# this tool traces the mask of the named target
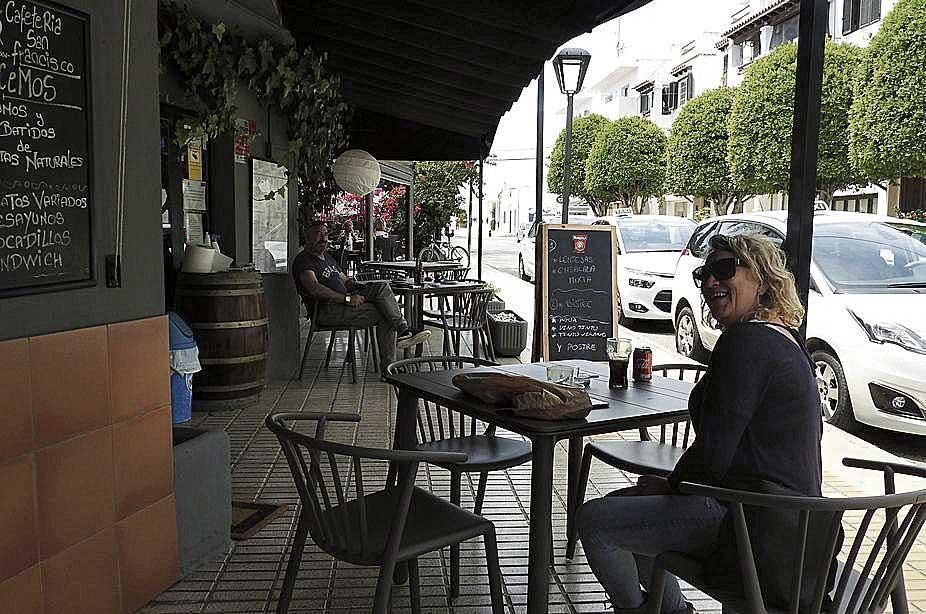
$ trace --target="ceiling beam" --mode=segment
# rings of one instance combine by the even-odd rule
[[[498,121],[505,110],[501,110],[494,112],[475,111],[452,101],[416,96],[396,96],[388,90],[366,83],[353,82],[344,84],[342,89],[349,100],[356,101],[371,99],[381,99],[385,97],[412,108],[423,108],[433,110],[445,109],[452,115],[475,124],[483,124],[487,126]]]
[[[564,40],[563,34],[564,24],[569,23],[571,29],[577,33],[585,31],[585,25],[575,20],[575,12],[561,8],[572,5],[564,3],[536,2],[529,12],[519,8],[513,9],[494,0],[467,0],[467,2],[448,2],[444,0],[405,0],[412,4],[493,27],[515,32],[526,33],[539,40],[556,45],[558,41]]]
[[[503,100],[517,100],[520,96],[523,86],[501,85],[442,69],[396,57],[389,57],[381,54],[374,57],[363,51],[355,53],[349,52],[343,48],[327,49],[331,66],[337,65],[344,76],[351,75],[351,66],[355,64],[371,67],[385,76],[401,81],[415,81],[423,80],[479,92],[486,95]]]
[[[421,104],[412,106],[398,101],[380,98],[365,98],[354,100],[358,107],[379,113],[419,123],[425,125],[469,136],[478,137],[491,132],[495,129],[495,125],[477,124],[461,120],[456,116],[446,112],[438,107],[424,108]]]
[[[393,22],[389,29],[390,39],[401,42],[411,48],[417,49],[428,54],[438,54],[459,60],[464,59],[468,63],[518,76],[526,72],[536,72],[538,63],[543,60],[530,60],[512,57],[509,53],[452,38],[402,22]],[[340,38],[358,41],[367,38],[383,39],[383,29],[380,22],[362,21],[346,24],[329,15],[331,9],[320,8],[314,11],[314,23],[304,29],[316,32],[323,29],[329,32],[337,31]]]
[[[381,73],[368,73],[354,69],[348,76],[342,77],[342,81],[359,83],[375,87],[393,96],[401,98],[420,98],[432,101],[440,101],[449,106],[489,114],[502,114],[511,108],[512,102],[505,100],[484,98],[473,92],[457,88],[449,88],[422,82],[398,82],[383,77]]]
[[[386,31],[394,21],[402,22],[449,37],[491,48],[528,59],[545,58],[553,53],[549,50],[552,43],[518,33],[501,30],[461,18],[449,23],[445,16],[439,14],[423,12],[412,7],[403,2],[396,2],[389,0],[327,0],[327,4],[337,5],[342,8],[341,15],[345,23],[371,15],[375,17]],[[287,0],[290,6],[298,0]]]
[[[527,71],[516,73],[493,69],[488,69],[468,63],[457,58],[436,53],[419,52],[388,39],[355,38],[345,37],[340,34],[335,34],[327,29],[317,31],[312,31],[310,35],[323,49],[328,49],[330,53],[348,54],[361,57],[380,56],[387,58],[394,58],[422,64],[457,74],[464,75],[500,85],[507,86],[521,82]]]

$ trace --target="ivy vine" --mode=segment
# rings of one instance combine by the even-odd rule
[[[228,30],[223,23],[209,24],[190,14],[188,9],[171,0],[161,0],[159,7],[159,31],[161,72],[171,71],[178,76],[186,97],[186,104],[193,113],[193,128],[185,121],[176,127],[177,140],[184,144],[198,137],[213,138],[224,132],[234,131],[238,112],[236,101],[238,90],[242,84],[255,93],[261,103],[277,110],[287,121],[290,159],[277,161],[294,163],[299,186],[300,221],[312,214],[311,209],[323,202],[335,191],[330,169],[334,156],[345,148],[347,143],[345,127],[349,110],[340,92],[340,78],[327,70],[325,54],[315,54],[311,48],[277,44],[267,40],[252,43],[239,34]]]

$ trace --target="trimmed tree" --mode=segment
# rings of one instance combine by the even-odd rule
[[[665,133],[650,120],[637,116],[621,118],[611,123],[599,132],[587,159],[585,173],[585,191],[606,202],[620,201],[624,206],[632,207],[636,213],[641,213],[647,197],[662,195],[665,181],[667,139]]]
[[[686,103],[673,123],[668,140],[666,190],[679,195],[702,197],[711,202],[717,214],[742,212],[742,201],[748,194],[737,189],[731,177],[727,156],[728,122],[734,98],[735,90],[727,86],[706,91]]]
[[[414,238],[416,251],[420,251],[440,236],[441,231],[449,224],[451,218],[465,213],[463,206],[464,202],[461,190],[478,172],[472,161],[429,161],[417,163],[415,168],[414,203],[415,207],[414,218]],[[402,227],[406,224],[404,207],[399,206],[395,211],[393,227]]]
[[[756,61],[747,71],[746,77],[734,96],[729,123],[728,159],[733,180],[739,190],[753,194],[768,194],[787,190],[790,177],[790,161],[797,51],[796,43],[787,43]],[[849,158],[849,111],[853,96],[853,76],[860,59],[860,49],[853,45],[828,41],[825,46],[819,143],[817,191],[829,203],[835,190],[858,184],[862,179]]]
[[[850,112],[850,151],[854,163],[867,178],[876,181],[906,176],[926,177],[926,98],[926,0],[899,0],[885,19],[880,31],[873,37],[864,55],[856,80],[855,99]]]
[[[574,119],[572,128],[570,160],[570,194],[583,198],[598,216],[606,215],[608,203],[585,189],[585,171],[587,158],[599,132],[611,122],[599,113]],[[565,127],[559,134],[551,154],[547,179],[549,192],[563,195],[563,174],[565,143]]]

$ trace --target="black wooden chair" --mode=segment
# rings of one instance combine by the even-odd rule
[[[461,479],[463,473],[480,473],[473,513],[481,514],[486,492],[488,473],[511,468],[527,462],[531,459],[531,444],[525,441],[497,436],[495,425],[489,424],[479,433],[479,421],[455,411],[422,399],[417,416],[418,452],[451,452],[467,454],[467,461],[457,463],[432,463],[450,471],[450,501],[456,505],[461,504]],[[446,356],[409,358],[392,363],[385,368],[388,374],[428,372],[471,366],[490,366],[496,363],[469,357]],[[459,546],[451,545],[451,597],[459,596]]]
[[[324,367],[328,369],[333,351],[337,333],[341,331],[348,331],[347,350],[344,360],[344,364],[351,364],[352,380],[355,384],[357,380],[356,362],[357,362],[356,349],[358,342],[356,332],[360,330],[364,331],[365,338],[372,347],[372,355],[373,367],[375,371],[379,370],[379,356],[375,333],[372,328],[352,326],[345,324],[324,324],[319,322],[319,304],[310,297],[301,295],[309,321],[309,329],[301,360],[298,378],[302,379],[314,335],[318,332],[330,332]],[[367,344],[365,343],[364,352],[367,348]]]
[[[443,352],[445,356],[453,355],[460,356],[460,351],[462,334],[466,332],[472,333],[474,358],[478,348],[485,359],[495,361],[494,350],[488,328],[488,304],[494,295],[494,289],[482,288],[453,295],[448,303],[439,303],[439,311],[435,313],[425,314],[424,324],[441,330],[443,334]]]
[[[827,498],[784,496],[734,490],[682,482],[680,489],[682,493],[711,497],[727,503],[733,516],[739,583],[719,585],[707,572],[710,563],[677,553],[667,552],[656,557],[649,593],[650,599],[640,612],[656,614],[660,611],[666,573],[672,573],[721,603],[724,611],[742,614],[817,614],[822,611],[843,614],[883,613],[890,597],[894,613],[908,611],[901,569],[926,519],[926,489],[893,495],[894,474],[902,474],[926,478],[926,468],[884,462],[846,458],[843,462],[846,466],[884,471],[886,494],[882,496],[843,498]],[[756,509],[790,511],[798,518],[793,536],[785,543],[793,548],[793,558],[785,564],[791,575],[787,609],[770,607],[763,598],[768,589],[761,583],[748,530],[747,514]],[[838,567],[831,603],[826,592],[827,578],[835,556]],[[845,544],[849,547],[843,558],[838,551],[841,525],[847,529]],[[859,521],[842,522],[845,513],[862,516]]]
[[[592,457],[597,459],[617,469],[639,474],[648,474],[666,476],[671,473],[682,454],[689,445],[691,436],[691,426],[688,419],[672,424],[639,429],[639,441],[626,441],[620,440],[591,442],[585,445],[577,485],[576,509],[566,510],[571,520],[567,524],[570,529],[567,539],[566,557],[570,559],[574,556],[577,538],[575,515],[584,501]],[[653,366],[653,372],[662,376],[697,383],[706,371],[706,366],[696,364],[678,363]]]
[[[421,612],[417,560],[419,556],[481,535],[484,540],[493,613],[499,614],[504,611],[495,529],[491,521],[464,510],[414,485],[419,463],[452,464],[466,462],[467,456],[461,453],[394,450],[358,447],[325,440],[325,429],[328,423],[360,422],[359,414],[305,413],[273,413],[266,418],[266,426],[277,436],[291,471],[301,502],[297,527],[277,608],[278,614],[288,611],[308,534],[320,548],[337,559],[356,565],[380,567],[372,612],[383,614],[390,610],[390,596],[396,563],[407,562],[412,613]],[[364,480],[382,473],[368,469],[389,462],[399,466],[399,482],[371,492]],[[303,434],[287,426],[287,421],[317,421],[315,436]]]

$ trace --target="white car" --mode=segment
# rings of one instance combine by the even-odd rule
[[[807,346],[816,364],[821,396],[821,409],[826,420],[843,427],[851,425],[855,420],[876,427],[926,436],[926,298],[926,245],[913,238],[917,230],[926,232],[926,224],[861,213],[819,211],[814,214],[813,254],[807,325]],[[781,244],[786,232],[786,211],[729,215],[708,219],[699,224],[678,261],[673,288],[673,317],[677,350],[683,355],[704,361],[721,333],[710,324],[708,311],[693,280],[692,271],[702,264],[709,239],[714,235],[761,234]]]
[[[626,319],[671,320],[672,292],[672,283],[679,254],[687,243],[696,225],[691,219],[662,215],[621,215],[574,222],[593,225],[608,224],[617,226],[619,256],[618,261],[618,288],[620,297],[621,317]],[[534,225],[528,235],[528,241],[523,241],[519,261],[519,272],[523,279],[532,280],[534,273],[533,239],[538,226]]]

